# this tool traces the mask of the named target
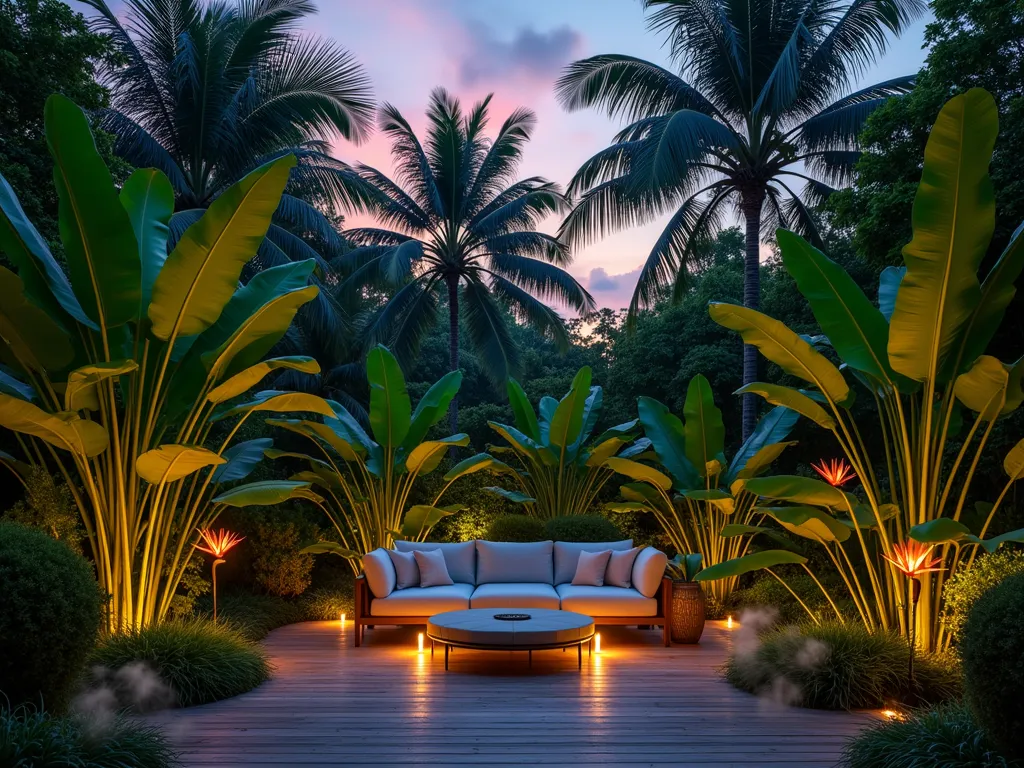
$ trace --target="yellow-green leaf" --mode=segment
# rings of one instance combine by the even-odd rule
[[[256,364],[236,374],[209,392],[207,399],[210,403],[217,404],[242,394],[255,386],[272,371],[283,369],[295,370],[309,374],[316,374],[320,372],[319,363],[311,357],[299,356],[291,356],[270,359]]]
[[[823,428],[831,430],[835,428],[836,422],[821,406],[809,397],[798,390],[785,386],[760,382],[753,382],[735,391],[737,395],[748,393],[756,394],[772,404],[784,406],[809,419]]]
[[[20,365],[25,369],[37,372],[45,371],[52,374],[71,364],[74,353],[69,337],[43,310],[26,300],[21,279],[5,267],[0,266],[0,337],[8,346]]]
[[[134,360],[122,360],[89,364],[70,372],[64,393],[65,409],[71,411],[76,411],[85,409],[96,411],[100,406],[96,386],[99,382],[137,370],[138,366]]]
[[[60,449],[69,451],[83,457],[91,458],[104,452],[108,446],[109,439],[107,431],[99,424],[90,420],[81,419],[77,413],[65,411],[51,414],[24,400],[0,392],[0,425],[15,432],[34,436]]]
[[[214,452],[200,446],[173,444],[166,444],[139,455],[136,461],[136,471],[141,478],[154,485],[178,481],[208,466],[216,466],[226,463],[225,459]]]
[[[636,480],[649,483],[665,491],[669,490],[672,486],[672,479],[667,475],[652,467],[627,459],[613,457],[606,460],[605,465],[614,471]]]

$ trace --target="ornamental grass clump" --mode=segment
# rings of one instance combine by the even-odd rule
[[[259,644],[248,639],[235,628],[201,619],[182,622],[168,622],[143,629],[131,631],[110,637],[93,654],[91,662],[105,671],[94,673],[92,684],[106,684],[105,678],[128,665],[145,665],[172,691],[176,705],[186,707],[207,703],[235,696],[253,689],[269,678],[271,668],[265,653]]]

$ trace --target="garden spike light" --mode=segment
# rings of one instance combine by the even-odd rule
[[[914,669],[916,609],[921,590],[920,574],[944,570],[936,566],[941,562],[941,558],[928,558],[935,545],[925,545],[911,538],[902,544],[898,543],[893,546],[893,555],[883,554],[884,558],[909,579],[910,604],[908,608],[910,612],[908,627],[909,633],[909,680],[912,690],[914,686]]]
[[[218,565],[226,561],[222,558],[229,550],[242,541],[245,537],[240,537],[235,534],[224,529],[214,532],[210,529],[201,529],[200,534],[201,538],[205,541],[207,546],[195,545],[198,550],[211,554],[215,558],[211,568],[213,599],[213,621],[217,622],[217,592],[216,569]]]

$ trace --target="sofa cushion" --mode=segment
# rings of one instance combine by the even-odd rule
[[[392,561],[396,575],[396,589],[403,589],[420,585],[420,573],[418,565],[413,553],[409,552],[400,552],[392,550],[388,550],[388,554]]]
[[[663,579],[667,564],[667,555],[652,547],[645,547],[637,556],[634,562],[632,572],[632,587],[646,597],[653,598],[657,593]]]
[[[643,547],[635,547],[624,551],[612,551],[605,574],[605,585],[626,588],[632,587],[632,569],[636,558]]]
[[[496,583],[538,583],[553,584],[553,541],[525,543],[497,542],[478,540],[476,544],[477,550],[477,568],[476,585]]]
[[[540,608],[558,610],[560,605],[559,596],[552,585],[535,583],[491,583],[478,585],[471,596],[470,608]]]
[[[611,555],[611,550],[603,550],[599,552],[581,551],[578,556],[578,566],[572,582],[573,585],[588,586],[604,586],[605,571]]]
[[[366,578],[367,586],[376,598],[385,598],[392,593],[396,586],[396,571],[387,550],[382,547],[364,555],[362,559],[363,570]]]
[[[554,554],[554,584],[570,583],[573,579],[576,572],[580,551],[595,552],[606,550],[619,551],[631,549],[632,545],[632,539],[615,542],[593,543],[563,542],[555,542],[553,546]]]
[[[556,587],[560,600],[561,609],[595,617],[647,617],[657,615],[658,607],[657,600],[645,596],[636,590],[609,586],[577,586],[569,584],[563,584]]]
[[[450,585],[454,583],[448,572],[443,555],[440,550],[417,550],[412,553],[415,558],[420,577],[420,586],[424,588],[429,587]]]
[[[394,591],[387,598],[371,600],[370,612],[372,616],[386,617],[391,616],[427,617],[443,612],[468,609],[473,585],[456,583],[448,586],[416,587]]]
[[[444,557],[448,572],[454,582],[472,585],[476,583],[476,551],[474,541],[453,543],[413,542],[400,540],[395,542],[395,549],[401,552],[411,552],[417,550],[426,551],[440,549]]]

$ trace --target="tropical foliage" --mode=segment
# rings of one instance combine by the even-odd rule
[[[673,214],[644,264],[630,305],[630,320],[641,307],[653,305],[662,287],[674,281],[678,298],[700,245],[712,238],[729,206],[743,214],[746,231],[744,306],[759,307],[760,236],[778,226],[789,226],[817,240],[817,228],[808,207],[825,199],[837,184],[847,183],[857,158],[856,137],[869,114],[890,96],[911,89],[914,76],[901,77],[850,92],[851,83],[887,48],[889,33],[900,34],[926,7],[921,0],[816,4],[810,0],[767,0],[755,3],[693,0],[644,0],[651,30],[665,33],[675,72],[630,55],[603,54],[573,63],[557,84],[558,99],[569,110],[595,106],[629,121],[610,146],[583,163],[567,189],[579,202],[561,226],[560,237],[573,246],[589,243],[611,232]],[[743,438],[751,435],[756,419],[755,399],[744,399]],[[744,352],[744,384],[757,377],[757,353],[750,347]]]
[[[869,455],[860,427],[850,412],[855,393],[839,366],[781,323],[746,307],[712,304],[711,318],[734,331],[811,390],[754,384],[746,388],[773,403],[786,405],[832,433],[861,482],[863,498],[809,478],[771,478],[747,483],[747,489],[765,498],[814,507],[836,539],[816,537],[833,550],[865,626],[910,634],[908,585],[890,560],[897,544],[909,537],[926,544],[937,544],[938,569],[918,577],[923,584],[916,625],[920,645],[929,650],[945,647],[951,638],[939,619],[944,583],[962,567],[969,567],[979,547],[992,551],[1004,542],[1024,540],[1024,530],[985,539],[1013,483],[1024,476],[1024,440],[1011,450],[1002,463],[1008,478],[995,501],[969,508],[968,495],[994,425],[1024,402],[1024,359],[1008,365],[984,353],[1016,291],[1014,284],[1024,267],[1024,239],[1021,228],[982,281],[977,275],[993,230],[994,204],[988,166],[997,131],[996,105],[985,91],[976,88],[947,102],[930,134],[913,212],[913,238],[903,251],[907,266],[883,271],[876,307],[840,267],[797,235],[779,230],[783,262],[808,302],[831,348],[874,403],[885,455]],[[848,537],[862,557],[855,567],[842,543]],[[976,535],[966,527],[967,520],[974,520]]]
[[[459,101],[443,89],[434,90],[427,113],[428,131],[422,143],[405,118],[393,105],[382,106],[378,128],[390,139],[397,175],[394,181],[375,168],[360,165],[360,177],[376,191],[374,214],[383,228],[357,228],[343,233],[358,247],[339,261],[351,273],[346,284],[351,291],[374,285],[395,291],[367,329],[371,340],[387,342],[403,362],[411,359],[425,333],[437,322],[440,301],[447,301],[450,371],[458,371],[460,317],[484,367],[494,381],[502,382],[519,370],[519,351],[511,336],[506,312],[556,339],[564,350],[569,342],[562,320],[550,304],[559,303],[583,314],[594,309],[593,299],[564,268],[569,262],[569,250],[559,239],[535,229],[548,215],[563,213],[568,205],[558,185],[539,177],[517,178],[518,167],[536,121],[532,112],[518,108],[507,118],[492,141],[486,134],[490,95],[464,114]],[[455,429],[456,412],[453,406],[451,429]]]
[[[683,421],[661,403],[645,396],[638,399],[639,420],[650,452],[634,457],[609,458],[607,466],[633,480],[619,489],[625,501],[608,505],[613,511],[651,512],[663,529],[671,545],[679,555],[697,554],[702,565],[709,568],[745,555],[753,542],[750,535],[761,530],[754,524],[773,512],[756,506],[758,496],[747,489],[748,482],[764,472],[792,442],[785,441],[798,418],[798,414],[780,405],[766,415],[730,461],[725,456],[725,429],[708,380],[699,374],[688,384]],[[738,574],[726,578],[707,581],[706,588],[721,606],[738,584]]]
[[[270,269],[240,287],[238,277],[261,243],[295,161],[287,156],[256,169],[219,197],[168,253],[168,234],[173,205],[173,187],[160,170],[136,170],[118,192],[94,144],[84,112],[67,99],[55,94],[46,103],[45,125],[60,202],[60,226],[68,267],[65,273],[24,213],[6,181],[0,177],[0,245],[19,271],[0,268],[0,310],[5,368],[0,374],[0,425],[16,434],[22,457],[2,457],[15,472],[24,471],[23,463],[56,466],[74,494],[102,589],[109,594],[108,626],[112,629],[143,626],[165,617],[192,553],[197,530],[209,524],[218,512],[210,500],[218,486],[244,478],[260,460],[270,439],[231,443],[246,414],[228,430],[218,426],[218,405],[249,390],[274,369],[318,370],[308,357],[262,360],[287,329],[298,309],[317,295],[317,288],[305,284],[315,262],[309,261]],[[263,401],[262,410],[311,409],[300,395]]]
[[[468,445],[466,434],[457,434],[437,439],[426,439],[429,430],[443,418],[461,383],[462,374],[457,371],[445,375],[425,393],[413,411],[402,371],[395,357],[384,346],[376,346],[367,356],[367,374],[370,384],[369,420],[372,438],[354,416],[337,402],[318,399],[319,407],[305,409],[321,414],[322,422],[305,419],[271,419],[266,423],[306,437],[318,448],[314,456],[271,449],[266,452],[269,458],[289,460],[298,458],[310,467],[292,476],[290,483],[316,486],[320,493],[308,497],[320,506],[332,523],[340,542],[322,542],[302,550],[308,553],[331,552],[348,558],[357,574],[362,555],[379,547],[390,547],[394,538],[418,540],[425,538],[433,524],[462,507],[437,507],[438,502],[451,483],[469,471],[453,468],[432,504],[408,506],[409,495],[417,478],[436,470],[449,447]],[[221,500],[233,507],[275,503],[264,496],[261,489],[248,486]],[[237,406],[239,410],[260,409],[260,403],[274,400],[277,394],[264,392],[253,403]]]
[[[609,428],[591,439],[601,413],[604,392],[600,386],[591,386],[591,369],[585,366],[576,373],[569,391],[560,401],[548,396],[542,397],[536,412],[519,383],[514,379],[508,380],[508,394],[515,420],[515,426],[492,422],[488,424],[508,445],[490,447],[490,454],[478,454],[459,465],[466,468],[474,467],[511,478],[515,488],[491,487],[485,489],[524,506],[529,513],[545,519],[561,516],[582,515],[592,511],[598,494],[615,473],[613,457],[629,458],[645,450],[647,441],[630,446],[638,430],[636,420]],[[508,463],[500,460],[492,455],[511,457]]]

